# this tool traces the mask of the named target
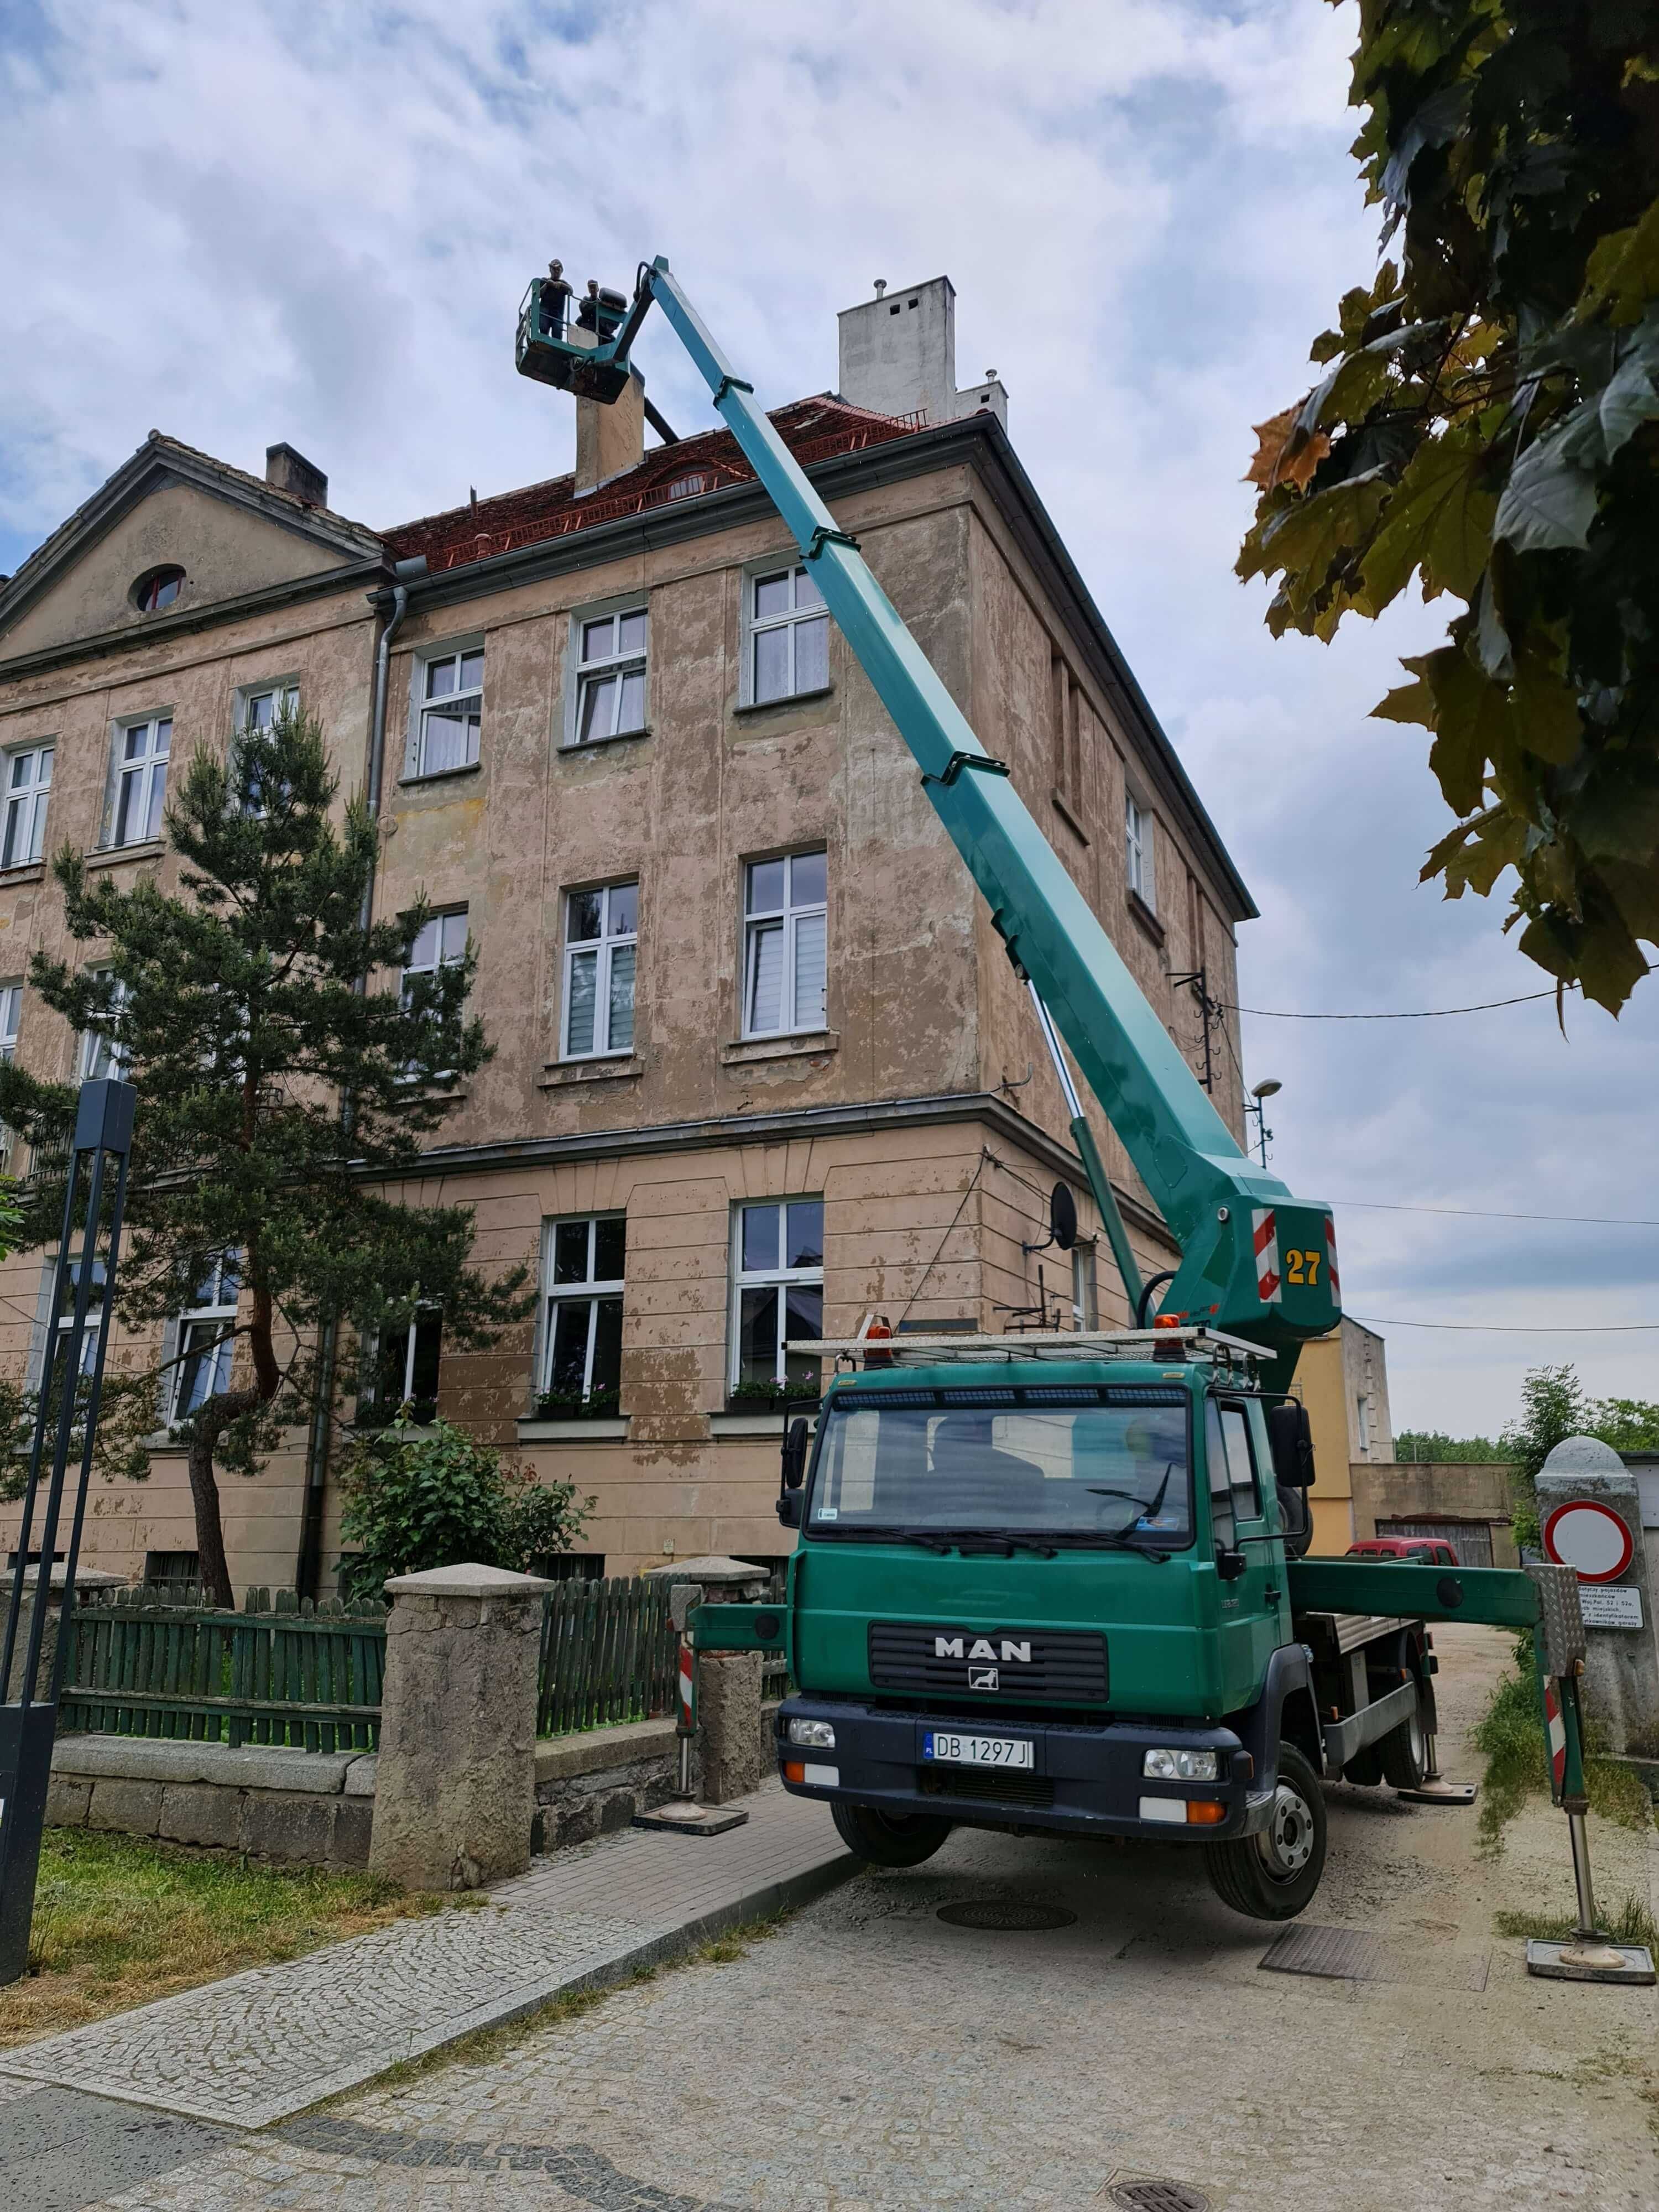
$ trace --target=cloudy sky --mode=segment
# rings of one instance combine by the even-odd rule
[[[1366,720],[1402,653],[1439,634],[1433,608],[1321,645],[1267,636],[1261,592],[1230,574],[1249,509],[1250,427],[1305,388],[1307,344],[1375,260],[1375,227],[1354,179],[1346,64],[1356,11],[1297,0],[848,0],[825,9],[741,0],[421,0],[299,7],[264,0],[11,0],[0,17],[5,340],[0,349],[0,571],[21,558],[156,426],[257,472],[267,443],[287,438],[329,471],[332,505],[371,525],[386,525],[569,466],[570,410],[511,372],[512,319],[525,283],[557,251],[574,274],[626,285],[639,258],[665,251],[770,404],[834,384],[836,308],[943,270],[957,284],[959,377],[1002,374],[1017,446],[1252,887],[1263,915],[1242,940],[1245,1005],[1315,1013],[1452,1007],[1541,988],[1498,933],[1497,908],[1416,887],[1422,851],[1446,823],[1415,732]],[[1395,1424],[1495,1431],[1529,1364],[1571,1359],[1596,1391],[1659,1397],[1659,1333],[1611,1334],[1613,1325],[1659,1320],[1659,982],[1620,1022],[1575,1007],[1563,1040],[1547,1000],[1448,1021],[1246,1021],[1246,1079],[1277,1076],[1274,1163],[1297,1192],[1337,1201],[1350,1310],[1386,1321]],[[682,429],[710,416],[662,329],[641,349],[654,398]],[[1613,1218],[1592,1224],[1381,1207]],[[1544,1334],[1462,1333],[1472,1322]]]

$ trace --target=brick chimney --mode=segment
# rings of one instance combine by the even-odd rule
[[[289,443],[282,442],[266,448],[265,481],[273,487],[293,495],[307,505],[326,507],[328,483],[326,476]]]

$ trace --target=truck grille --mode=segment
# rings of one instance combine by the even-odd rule
[[[1016,1699],[1104,1703],[1109,1690],[1105,1638],[1099,1632],[1006,1629],[987,1633],[936,1625],[872,1622],[868,1631],[868,1668],[874,1687],[915,1693],[964,1692]]]
[[[984,1768],[961,1770],[927,1765],[918,1771],[920,1790],[923,1795],[1043,1809],[1052,1807],[1055,1799],[1053,1782],[1023,1771]]]

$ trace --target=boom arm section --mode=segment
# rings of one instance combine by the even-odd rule
[[[1012,786],[1006,764],[990,757],[864,562],[697,314],[662,258],[641,267],[633,303],[600,294],[605,307],[573,343],[563,337],[567,290],[560,281],[532,284],[520,319],[518,352],[521,372],[603,399],[625,381],[627,351],[654,299],[692,357],[721,416],[794,537],[827,606],[921,769],[927,796],[985,898],[1018,972],[1031,981],[1171,1230],[1183,1255],[1161,1312],[1237,1333],[1278,1352],[1285,1380],[1301,1342],[1329,1330],[1340,1316],[1329,1208],[1292,1198],[1284,1183],[1243,1152]]]

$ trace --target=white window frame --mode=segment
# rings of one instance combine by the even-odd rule
[[[740,1036],[744,1039],[819,1033],[827,1023],[827,848],[820,844],[799,852],[744,861],[742,878],[742,994]],[[797,962],[797,939],[802,921],[821,921],[823,944],[823,1003],[817,1005],[812,1018],[801,1020]],[[778,1012],[782,1018],[775,1027],[762,1028],[753,1021],[760,946],[765,936],[781,924],[782,942]],[[750,908],[753,870],[779,861],[784,865],[784,902],[781,908]],[[824,866],[825,891],[823,897],[793,902],[794,872],[797,861],[820,859]]]
[[[1096,1243],[1091,1239],[1079,1239],[1073,1248],[1072,1315],[1073,1328],[1083,1331],[1094,1331],[1099,1328],[1099,1311]]]
[[[576,609],[571,613],[564,686],[562,750],[585,750],[601,744],[647,736],[650,732],[650,665],[651,623],[648,595],[635,592]],[[637,667],[644,679],[643,718],[638,726],[603,732],[584,739],[580,729],[586,680],[622,674]],[[583,648],[587,624],[633,614],[645,617],[646,639],[641,648],[583,660]],[[612,724],[620,718],[623,686],[617,684]]]
[[[565,941],[562,964],[562,995],[560,1020],[561,1060],[574,1061],[631,1055],[637,1035],[638,930],[639,878],[633,878],[565,892]],[[569,1037],[574,1000],[574,977],[577,959],[593,955],[595,970],[593,1043],[586,1051],[573,1051]],[[624,948],[634,955],[635,999],[627,1042],[617,1044],[612,1037],[611,981],[615,952]],[[599,938],[573,939],[570,932],[574,900],[595,896],[601,902]],[[631,931],[613,934],[611,930],[612,894],[628,890],[635,893],[635,926]]]
[[[108,849],[125,849],[156,841],[163,833],[166,793],[174,720],[172,709],[124,718],[117,723],[113,751]],[[137,816],[144,826],[141,836],[120,836],[123,797],[129,780],[134,783],[142,796]],[[150,738],[147,750],[130,759],[126,747],[132,732],[145,731]],[[167,750],[157,750],[158,735],[165,726]],[[148,826],[154,816],[157,826]]]
[[[82,1082],[122,1078],[128,1058],[127,1047],[102,1031],[88,1030],[81,1032],[76,1059],[77,1079]],[[115,998],[111,1016],[118,1018],[130,999],[130,987],[115,978]],[[102,975],[112,973],[107,966],[98,966],[90,972]]]
[[[399,971],[399,1003],[408,1005],[410,979],[419,975],[437,974],[443,966],[459,964],[464,960],[470,939],[469,908],[464,904],[435,909],[429,916],[426,927],[437,927],[437,957],[430,961],[417,961],[412,957]],[[463,924],[459,951],[450,955],[445,951],[449,935],[444,926],[458,919]],[[417,935],[416,947],[411,947],[411,956],[420,942]],[[437,1079],[442,1079],[443,1071],[439,1071]]]
[[[182,1311],[177,1317],[177,1337],[168,1418],[169,1425],[188,1418],[191,1411],[183,1403],[192,1335],[200,1329],[210,1348],[204,1356],[212,1362],[214,1386],[204,1394],[203,1401],[228,1389],[235,1340],[222,1333],[235,1322],[240,1296],[240,1254],[221,1254],[201,1287],[212,1292],[211,1297]]]
[[[558,1307],[586,1303],[589,1308],[580,1396],[585,1402],[592,1395],[600,1301],[615,1299],[626,1313],[627,1218],[625,1211],[605,1210],[598,1213],[566,1216],[547,1220],[544,1225],[542,1284],[542,1342],[538,1369],[538,1396],[550,1395],[555,1388],[553,1371]],[[553,1279],[559,1231],[580,1224],[586,1228],[587,1276],[579,1283],[558,1284]],[[602,1221],[621,1223],[623,1238],[623,1275],[599,1279],[595,1274],[599,1224]],[[618,1382],[620,1388],[620,1346]]]
[[[743,1261],[744,1218],[750,1212],[770,1209],[778,1214],[778,1249],[781,1257],[786,1249],[787,1209],[792,1204],[817,1204],[822,1212],[824,1201],[821,1194],[798,1193],[780,1200],[740,1200],[732,1207],[731,1248],[731,1297],[728,1320],[727,1389],[734,1390],[746,1379],[742,1371],[742,1311],[744,1290],[775,1287],[779,1291],[776,1346],[773,1379],[776,1382],[786,1381],[787,1291],[794,1287],[815,1288],[819,1291],[821,1311],[825,1279],[823,1255],[815,1267],[792,1268],[781,1264],[770,1268],[745,1269]]]
[[[0,1062],[9,1063],[15,1059],[20,1030],[23,983],[21,979],[0,981]]]
[[[1155,848],[1155,818],[1152,810],[1130,785],[1125,784],[1124,844],[1127,887],[1152,914],[1157,912]]]
[[[52,738],[13,749],[4,755],[4,823],[0,842],[0,869],[19,868],[40,860],[43,855],[57,741]],[[21,785],[15,781],[18,768],[27,761],[34,763],[27,781]],[[23,823],[23,836],[14,841],[14,823]]]
[[[748,567],[742,574],[739,705],[781,705],[794,698],[819,696],[830,688],[829,661],[830,619],[827,608],[807,564],[785,558]],[[787,633],[787,688],[763,700],[758,694],[756,665],[758,638],[776,630]],[[803,685],[798,678],[798,634],[802,624],[822,621],[825,631],[823,680]],[[790,606],[780,614],[762,617],[755,610],[760,585],[787,576],[790,582]],[[816,595],[804,603],[800,595],[803,583]]]
[[[430,669],[453,662],[458,684],[464,659],[486,655],[486,638],[481,634],[436,641],[415,655],[411,671],[411,690],[405,757],[404,781],[417,781],[470,773],[479,766],[482,756],[482,725],[488,670],[481,665],[477,683],[435,697],[428,696]],[[426,720],[428,711],[453,715],[458,705],[476,701],[477,731],[469,732],[469,756],[465,761],[444,769],[427,766]]]
[[[443,1310],[439,1304],[417,1302],[406,1322],[375,1333],[368,1389],[360,1394],[366,1402],[383,1407],[386,1402],[380,1395],[382,1364],[389,1337],[402,1332],[405,1337],[401,1391],[391,1407],[393,1411],[413,1401],[413,1385],[419,1348],[419,1333],[422,1326],[435,1326],[438,1333],[438,1364],[441,1368]]]
[[[235,697],[234,734],[241,735],[252,726],[251,717],[256,704],[265,698],[280,702],[273,706],[270,722],[260,726],[270,727],[285,714],[291,714],[298,711],[300,694],[298,677],[285,677],[239,687]]]
[[[106,1278],[106,1261],[94,1257],[92,1294],[89,1299],[81,1349],[80,1378],[89,1379],[95,1364],[100,1329],[100,1304]],[[74,1330],[74,1309],[81,1260],[71,1260],[65,1287],[64,1304],[57,1322],[59,1343],[66,1343]],[[51,1297],[52,1262],[47,1263],[47,1298]]]

